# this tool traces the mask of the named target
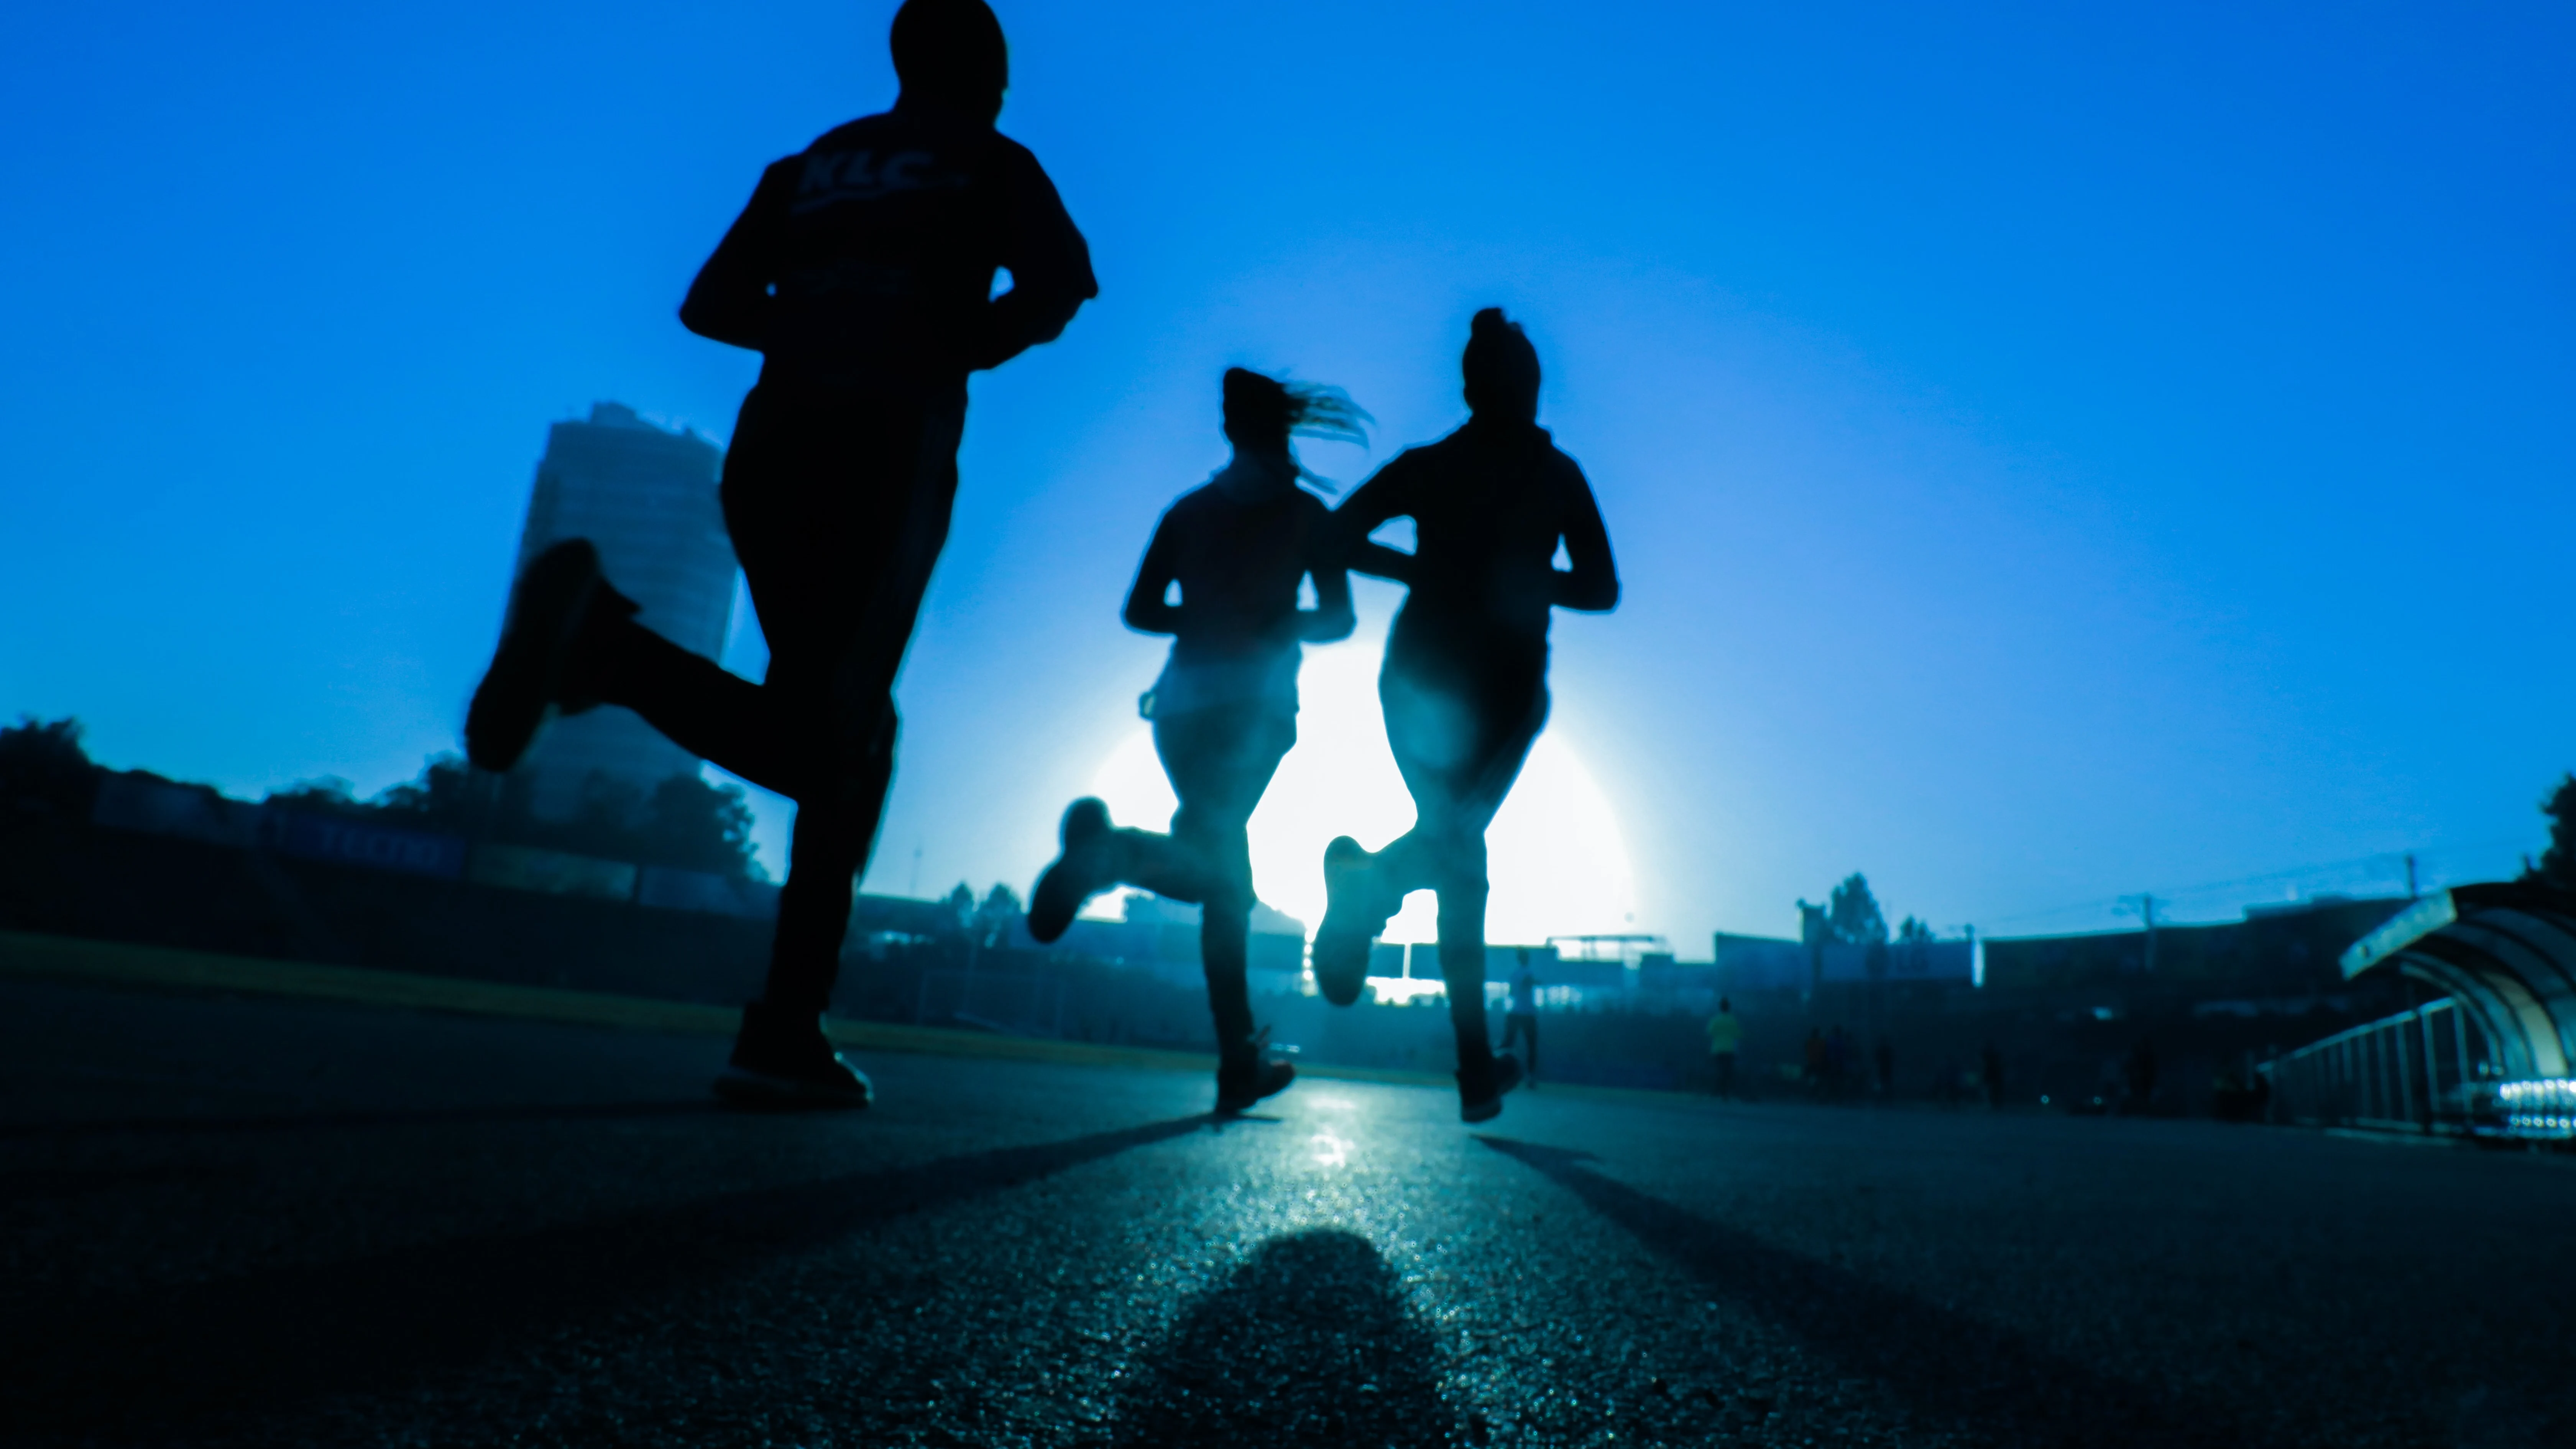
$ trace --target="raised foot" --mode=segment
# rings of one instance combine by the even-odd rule
[[[1085,901],[1116,884],[1108,856],[1113,827],[1106,803],[1089,796],[1074,801],[1067,809],[1060,825],[1061,853],[1040,876],[1034,888],[1026,923],[1031,935],[1040,943],[1052,943],[1063,935]]]
[[[477,766],[496,772],[509,770],[526,751],[554,706],[574,713],[596,702],[572,697],[567,688],[568,668],[584,621],[595,601],[614,600],[632,610],[603,580],[596,549],[588,540],[575,538],[553,544],[528,565],[515,584],[503,636],[470,704],[465,730],[468,758]]]
[[[1382,907],[1374,876],[1374,859],[1351,837],[1341,835],[1327,845],[1323,865],[1329,905],[1312,947],[1312,963],[1319,991],[1332,1005],[1347,1006],[1356,1001],[1365,984],[1370,947],[1393,912]]]

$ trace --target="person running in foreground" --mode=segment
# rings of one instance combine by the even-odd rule
[[[747,206],[693,283],[679,316],[694,333],[765,354],[760,380],[744,401],[721,477],[725,521],[772,655],[765,683],[754,686],[636,624],[633,605],[607,584],[587,540],[565,540],[534,559],[517,583],[503,639],[466,720],[468,755],[479,767],[504,771],[520,758],[548,714],[610,703],[631,707],[679,745],[797,803],[791,872],[782,890],[766,989],[746,1014],[718,1094],[746,1105],[867,1106],[871,1084],[835,1053],[822,1027],[859,874],[871,850],[892,772],[897,721],[890,692],[950,521],[968,376],[1055,337],[1096,289],[1085,244],[1034,157],[993,130],[1008,79],[1005,37],[984,0],[906,0],[892,23],[891,48],[902,91],[892,111],[845,124],[766,170]],[[1013,289],[993,298],[992,278],[1005,267]]]
[[[1202,906],[1201,954],[1219,1048],[1217,1110],[1237,1113],[1290,1084],[1294,1066],[1269,1060],[1252,1018],[1246,973],[1253,888],[1247,824],[1295,736],[1301,644],[1346,639],[1356,626],[1348,580],[1334,553],[1327,509],[1298,483],[1303,473],[1289,442],[1295,433],[1365,442],[1363,413],[1332,388],[1289,385],[1238,367],[1223,376],[1223,428],[1235,451],[1231,463],[1167,510],[1153,535],[1123,611],[1129,628],[1175,638],[1166,668],[1141,705],[1179,804],[1168,835],[1113,826],[1104,802],[1088,796],[1070,805],[1061,823],[1063,854],[1039,877],[1027,925],[1041,943],[1060,938],[1086,898],[1123,883]],[[1297,608],[1300,581],[1312,576],[1317,608]],[[1165,602],[1177,582],[1181,602]]]
[[[1607,612],[1618,603],[1619,585],[1605,528],[1585,475],[1535,422],[1541,368],[1534,348],[1498,308],[1476,313],[1462,363],[1470,422],[1436,444],[1407,450],[1346,499],[1333,516],[1354,570],[1407,583],[1410,593],[1391,630],[1379,688],[1388,740],[1418,813],[1413,830],[1373,856],[1345,835],[1324,852],[1329,907],[1312,949],[1313,970],[1321,993],[1336,1005],[1353,1002],[1364,984],[1370,945],[1411,890],[1437,891],[1439,954],[1456,1041],[1463,1119],[1490,1120],[1522,1074],[1516,1058],[1490,1050],[1484,988],[1484,920],[1488,889],[1484,836],[1544,723],[1549,702],[1545,679],[1552,608]],[[1367,540],[1376,527],[1399,515],[1415,520],[1417,544],[1410,556]],[[1561,541],[1572,565],[1568,572],[1552,566]]]

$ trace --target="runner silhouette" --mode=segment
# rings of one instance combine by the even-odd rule
[[[1354,1002],[1364,983],[1370,944],[1412,890],[1438,893],[1438,949],[1456,1041],[1463,1119],[1490,1120],[1523,1073],[1516,1058],[1490,1049],[1485,997],[1486,832],[1547,718],[1548,631],[1553,607],[1605,612],[1616,606],[1620,590],[1605,528],[1585,475],[1535,422],[1540,370],[1535,349],[1498,308],[1476,313],[1462,364],[1470,421],[1444,440],[1400,454],[1340,505],[1333,518],[1352,570],[1406,583],[1409,594],[1391,629],[1379,689],[1388,741],[1418,812],[1414,828],[1373,856],[1346,835],[1327,845],[1324,862],[1329,905],[1311,952],[1318,988],[1335,1005]],[[1381,523],[1406,515],[1416,524],[1416,549],[1408,555],[1368,540]],[[1572,569],[1553,567],[1561,541]]]
[[[993,129],[1009,78],[1004,34],[984,0],[905,0],[889,36],[901,93],[892,111],[852,121],[766,169],[750,201],[692,284],[679,316],[692,332],[764,354],[761,378],[743,402],[721,481],[724,516],[772,656],[765,682],[755,686],[634,623],[635,606],[606,583],[589,542],[569,539],[533,560],[516,585],[502,642],[468,712],[468,756],[485,769],[505,770],[521,756],[549,713],[612,703],[632,708],[678,744],[799,804],[764,996],[748,1007],[719,1094],[744,1104],[866,1106],[871,1085],[835,1053],[822,1028],[859,873],[867,862],[892,774],[897,723],[891,689],[949,525],[968,375],[1056,337],[1095,288],[1086,246],[1034,156]],[[991,296],[996,270],[1009,270],[1011,290]]]
[[[1281,382],[1238,367],[1223,375],[1223,418],[1235,457],[1205,485],[1183,496],[1166,512],[1153,535],[1124,608],[1124,622],[1142,632],[1175,636],[1166,668],[1140,704],[1178,801],[1169,835],[1113,826],[1104,802],[1087,797],[1071,804],[1062,821],[1063,851],[1033,889],[1028,927],[1040,942],[1058,939],[1088,897],[1123,883],[1202,906],[1201,956],[1219,1045],[1218,1110],[1239,1112],[1290,1084],[1293,1066],[1268,1060],[1251,1014],[1246,976],[1250,913],[1255,897],[1248,847],[1247,823],[1295,737],[1301,644],[1343,640],[1356,626],[1350,592],[1326,506],[1302,487],[1290,436],[1300,434],[1364,442],[1364,414],[1335,389]],[[1299,585],[1311,574],[1317,607],[1298,609]],[[1165,602],[1176,583],[1181,601]]]

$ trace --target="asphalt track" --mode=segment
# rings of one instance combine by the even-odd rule
[[[723,1043],[695,1035],[0,976],[0,1437],[12,1443],[849,1445],[968,1444],[2562,1445],[2576,1442],[2576,1173],[2565,1159],[2389,1146],[2288,1130],[1963,1112],[1840,1110],[1540,1089],[1475,1130],[1436,1087],[1308,1080],[1255,1119],[1212,1123],[1205,1077],[1168,1069],[880,1053],[867,1059],[883,1101],[865,1115],[744,1116],[703,1098]]]

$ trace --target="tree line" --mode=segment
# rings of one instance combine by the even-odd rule
[[[752,842],[753,814],[740,785],[711,783],[694,773],[670,776],[648,791],[601,773],[586,780],[573,815],[562,819],[541,818],[531,807],[532,776],[479,772],[455,754],[431,756],[417,777],[361,799],[346,781],[333,778],[299,783],[268,794],[267,802],[365,823],[459,835],[477,841],[522,845],[641,864],[705,871],[738,879],[764,879]],[[23,717],[17,726],[0,726],[0,819],[86,822],[106,770],[87,757],[78,720]],[[146,771],[121,772],[160,783],[186,784]]]

